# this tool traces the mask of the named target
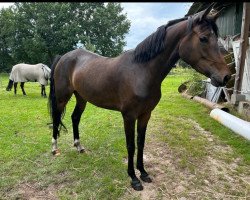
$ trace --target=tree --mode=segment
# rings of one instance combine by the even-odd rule
[[[8,71],[8,66],[14,63],[14,61],[11,55],[12,49],[12,45],[10,45],[14,36],[14,22],[13,13],[11,9],[7,8],[8,9],[4,9],[0,10],[0,68],[1,70],[0,71],[4,71],[4,72]]]
[[[11,30],[8,30],[5,40],[1,37],[0,42],[5,48],[4,52],[1,48],[1,53],[5,52],[6,61],[11,68],[11,62],[7,60],[8,55],[14,63],[24,62],[33,64],[42,62],[46,64],[51,64],[55,55],[60,54],[64,54],[69,51],[74,49],[79,40],[84,44],[84,46],[104,56],[116,56],[121,53],[125,44],[124,38],[130,27],[130,22],[126,19],[126,14],[122,14],[122,9],[119,3],[50,3],[17,3],[8,10],[9,13],[7,17],[3,13],[8,11],[1,12],[0,23],[6,23],[5,26],[11,25]],[[0,71],[4,66],[0,63]]]
[[[130,23],[126,19],[126,15],[122,14],[121,15],[122,9],[119,3],[109,3],[105,6],[103,5],[92,8],[92,13],[83,21],[82,19],[79,23],[82,27],[87,26],[86,34],[90,39],[90,43],[96,46],[96,52],[102,55],[107,56],[115,56],[119,55],[122,51],[125,44],[125,33],[129,31]]]

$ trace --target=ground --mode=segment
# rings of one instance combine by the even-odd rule
[[[0,199],[6,200],[13,199],[23,199],[36,200],[49,199],[53,200],[60,199],[114,199],[127,200],[136,199],[140,200],[155,199],[233,199],[250,199],[250,143],[223,126],[209,116],[210,110],[197,102],[183,98],[177,91],[180,84],[188,79],[182,73],[174,72],[162,84],[162,99],[153,112],[148,126],[144,154],[145,168],[153,179],[153,183],[143,183],[144,190],[139,192],[132,189],[130,185],[130,179],[127,174],[127,155],[123,125],[120,113],[98,108],[88,104],[79,126],[81,141],[86,150],[85,154],[79,154],[73,146],[71,116],[76,101],[73,97],[69,103],[63,121],[69,132],[62,131],[58,143],[61,153],[58,157],[51,154],[51,131],[49,124],[50,120],[47,108],[47,99],[40,96],[40,87],[36,84],[26,84],[27,97],[22,95],[20,89],[16,96],[11,92],[4,91],[8,81],[8,75],[1,76],[0,107]],[[188,69],[186,74],[191,74]]]
[[[158,132],[158,133],[148,135],[144,156],[145,162],[145,166],[153,179],[153,183],[143,183],[144,187],[144,191],[135,191],[127,185],[125,194],[120,197],[119,200],[138,199],[146,200],[165,199],[178,199],[182,200],[191,199],[246,199],[250,199],[250,181],[249,168],[246,166],[241,166],[242,158],[233,158],[233,149],[229,146],[224,144],[216,137],[209,132],[200,127],[198,123],[192,120],[187,121],[194,127],[195,131],[192,136],[195,140],[198,136],[202,140],[206,140],[206,155],[204,158],[195,160],[188,160],[189,167],[184,167],[180,162],[178,153],[174,151],[165,143],[159,140],[159,134],[169,135],[167,132],[163,132],[153,125],[149,126],[149,131]],[[44,190],[38,190],[39,186],[31,183],[21,183],[16,190],[20,199],[28,199],[32,200],[41,199],[49,199],[54,200],[59,199],[55,193],[58,189],[62,189],[66,186],[62,183],[61,185],[51,185]],[[77,197],[77,194],[72,193],[72,197]],[[127,164],[127,159],[124,159],[125,164]],[[181,118],[178,120],[186,120]],[[137,175],[139,176],[138,170]]]

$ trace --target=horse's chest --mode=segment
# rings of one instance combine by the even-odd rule
[[[143,96],[142,94],[138,95],[138,93],[135,98],[137,103],[136,103],[139,110],[143,111],[141,112],[148,111],[152,111],[156,106],[160,100],[161,96],[161,91],[159,90],[151,90],[153,91],[148,90],[148,91],[143,93]]]

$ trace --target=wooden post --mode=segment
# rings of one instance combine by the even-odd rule
[[[250,23],[250,3],[244,2],[243,5],[243,12],[242,19],[241,34],[240,41],[239,54],[237,60],[238,58],[238,68],[236,72],[234,90],[234,95],[236,95],[240,93],[242,86],[242,82],[244,71],[245,60],[246,56],[246,52],[248,45],[248,34]]]

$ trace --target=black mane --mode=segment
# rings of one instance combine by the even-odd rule
[[[134,60],[139,63],[146,62],[153,58],[163,51],[165,49],[164,38],[165,40],[166,30],[167,28],[181,21],[183,21],[187,19],[187,17],[183,18],[182,18],[170,21],[166,24],[159,27],[158,28],[156,32],[155,32],[150,35],[140,43],[137,45],[134,51]]]
[[[165,44],[164,42],[167,28],[179,22],[189,19],[188,17],[183,17],[185,18],[182,18],[170,21],[166,24],[159,27],[158,27],[157,31],[156,31],[150,35],[140,43],[137,45],[134,51],[134,61],[140,63],[146,62],[157,56],[159,54],[165,49]],[[207,18],[200,22],[202,25],[203,23],[205,27],[211,27],[217,37],[218,37],[218,28],[214,20]],[[192,28],[193,20],[191,17],[188,26],[188,33]]]

